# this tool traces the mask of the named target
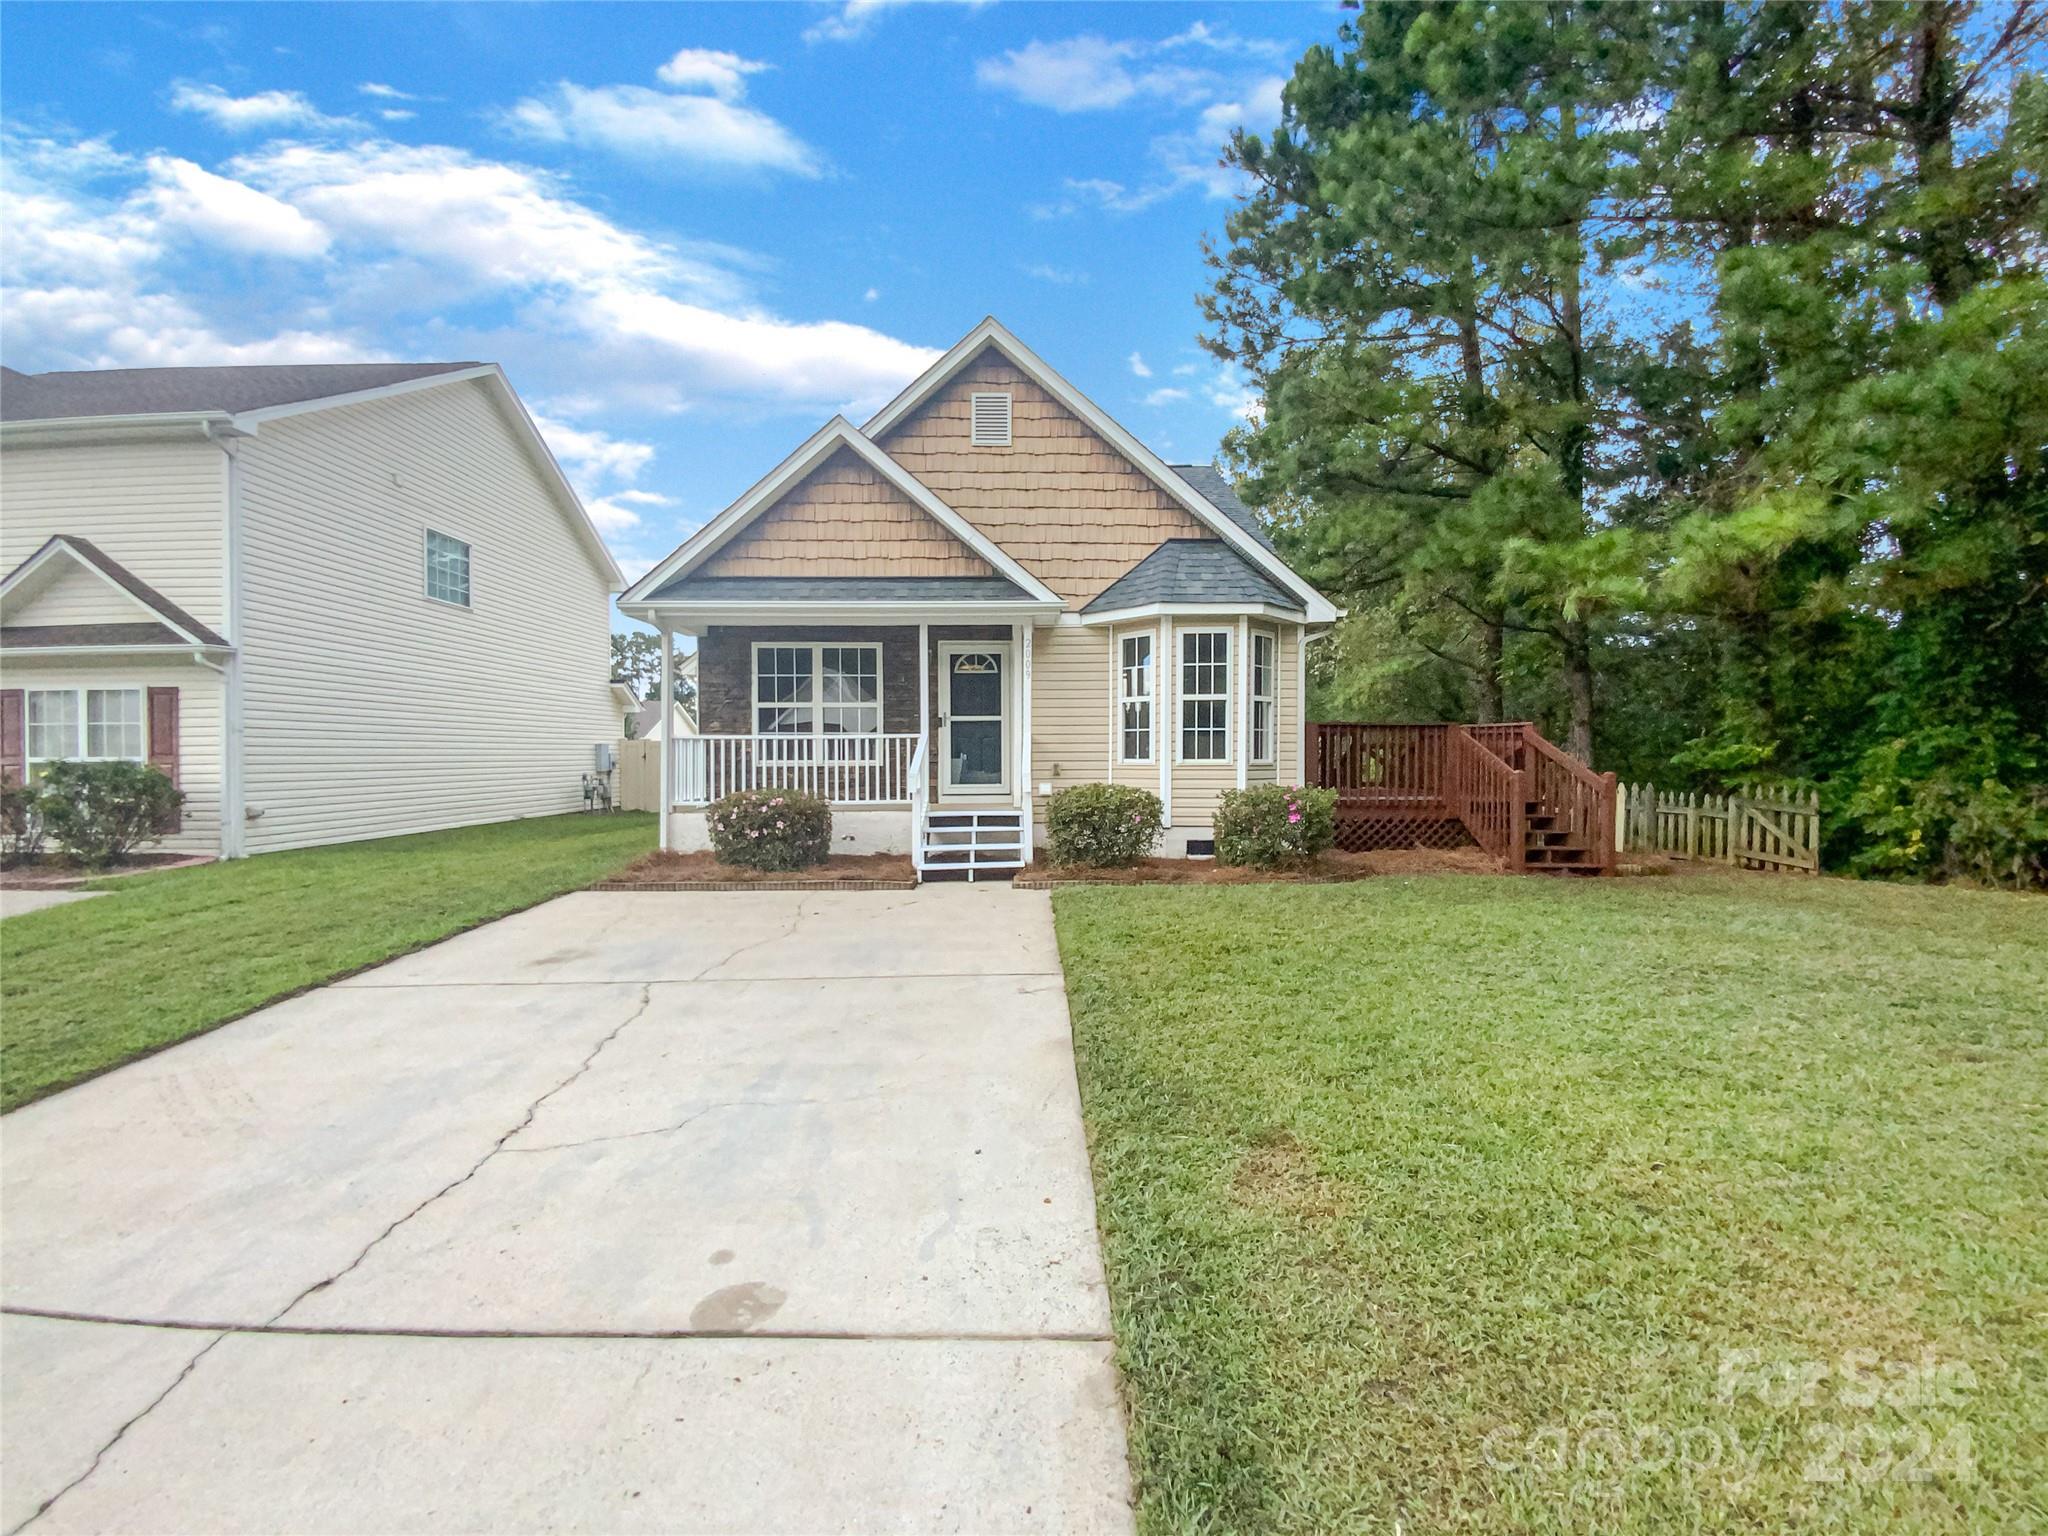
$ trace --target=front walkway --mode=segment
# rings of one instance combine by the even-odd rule
[[[931,886],[913,893],[572,895],[264,1012],[17,1112],[4,1122],[4,1529],[43,1531],[1128,1530],[1124,1447],[1067,1016],[1047,897],[1000,887]]]

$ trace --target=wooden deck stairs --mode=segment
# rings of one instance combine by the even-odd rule
[[[1477,845],[1505,871],[1568,878],[1611,874],[1616,862],[1614,774],[1597,774],[1549,742],[1530,722],[1478,725],[1335,722],[1307,726],[1307,782],[1338,791],[1337,846],[1346,850]]]

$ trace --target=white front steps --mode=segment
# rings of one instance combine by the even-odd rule
[[[920,874],[927,877],[948,872],[964,872],[971,882],[980,872],[1013,871],[1024,866],[1022,812],[1016,809],[958,810],[929,810],[921,836]]]

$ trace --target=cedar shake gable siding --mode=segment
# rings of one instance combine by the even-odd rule
[[[761,513],[691,574],[704,577],[753,578],[826,577],[989,577],[996,575],[988,563],[849,449],[841,448]]]
[[[882,450],[1068,603],[1069,609],[1079,609],[1168,539],[1206,539],[1214,536],[1153,480],[992,347],[964,367],[947,385],[880,440]],[[995,391],[1012,395],[1012,442],[1004,447],[973,446],[970,439],[971,394]]]

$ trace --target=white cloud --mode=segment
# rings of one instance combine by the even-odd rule
[[[1145,188],[1132,188],[1108,178],[1069,178],[1064,183],[1063,195],[1057,201],[1034,205],[1029,210],[1034,217],[1044,219],[1066,217],[1085,207],[1120,213],[1137,212],[1149,207],[1178,190],[1179,182],[1167,181]]]
[[[703,169],[786,172],[813,178],[823,173],[818,156],[775,119],[735,99],[743,87],[743,68],[732,68],[724,78],[732,94],[679,94],[636,85],[588,87],[562,80],[546,95],[526,98],[499,116],[504,127],[541,142],[566,143],[667,165],[682,161]],[[694,84],[712,84],[709,52],[684,50],[664,70],[691,55],[682,72]]]
[[[1023,266],[1021,270],[1028,276],[1038,280],[1061,286],[1085,285],[1089,280],[1089,274],[1076,270],[1059,268],[1043,262]]]
[[[145,165],[152,184],[141,198],[161,225],[223,248],[260,255],[308,257],[321,255],[330,244],[326,229],[290,204],[236,180],[216,175],[185,159],[160,155],[150,157]]]
[[[863,297],[864,301],[871,303],[878,301],[880,297],[880,292],[878,288],[871,286],[865,290]]]
[[[533,420],[564,469],[581,484],[612,478],[633,481],[652,459],[655,451],[650,444],[618,439],[598,429],[580,427],[536,413]]]
[[[1141,95],[1168,96],[1198,88],[1202,77],[1179,66],[1142,65],[1138,62],[1149,50],[1144,43],[1111,41],[1093,33],[1053,42],[1033,41],[998,58],[985,58],[977,64],[977,80],[985,87],[1004,91],[1027,103],[1066,113],[1106,110],[1118,107]]]
[[[749,60],[729,51],[687,48],[680,50],[657,70],[657,76],[664,84],[681,89],[708,89],[721,99],[736,100],[744,95],[747,76],[771,68],[765,62]]]
[[[850,42],[865,36],[884,13],[915,3],[942,3],[942,0],[842,0],[831,12],[806,29],[802,35],[806,44],[830,41]],[[950,3],[963,4],[971,9],[979,9],[993,0],[950,0]]]
[[[400,108],[389,108],[380,110],[378,115],[383,121],[396,123],[413,120],[417,115],[413,110]]]
[[[353,119],[327,116],[299,91],[269,90],[242,97],[233,97],[216,85],[187,82],[175,83],[170,99],[171,108],[204,116],[224,131],[240,133],[288,128],[311,129],[334,129],[360,126]]]
[[[1187,400],[1190,396],[1187,390],[1175,387],[1161,387],[1150,392],[1144,398],[1144,405],[1156,407]]]
[[[1153,376],[1153,371],[1144,361],[1139,351],[1134,351],[1129,355],[1128,362],[1131,372],[1138,378],[1149,378]]]
[[[1202,390],[1210,404],[1248,421],[1256,422],[1263,414],[1263,398],[1234,370],[1226,367],[1218,369]]]
[[[558,410],[642,409],[863,410],[888,399],[938,355],[866,325],[772,313],[753,293],[754,258],[728,248],[663,239],[613,222],[575,197],[562,176],[444,146],[369,140],[347,145],[275,141],[209,169],[168,156],[126,158],[101,141],[69,145],[11,135],[0,161],[7,240],[0,244],[0,315],[10,355],[21,367],[349,359],[400,354],[498,358],[529,374],[544,368]],[[589,466],[585,481],[619,520],[653,504],[622,496],[645,447],[567,424],[555,437],[564,458]],[[241,282],[232,259],[252,252],[312,257],[324,238],[327,260],[305,260],[299,282]],[[395,349],[372,338],[405,337]]]
[[[1161,51],[1187,47],[1199,47],[1223,54],[1238,54],[1257,57],[1282,57],[1291,51],[1289,45],[1278,40],[1247,38],[1224,29],[1218,29],[1198,20],[1182,32],[1162,40],[1156,45]]]
[[[361,94],[384,100],[415,101],[422,99],[418,96],[381,82],[363,82],[358,85],[357,90]]]
[[[1171,370],[1172,375],[1176,377],[1191,377],[1199,371],[1199,365],[1194,363],[1186,363],[1173,366]]]

